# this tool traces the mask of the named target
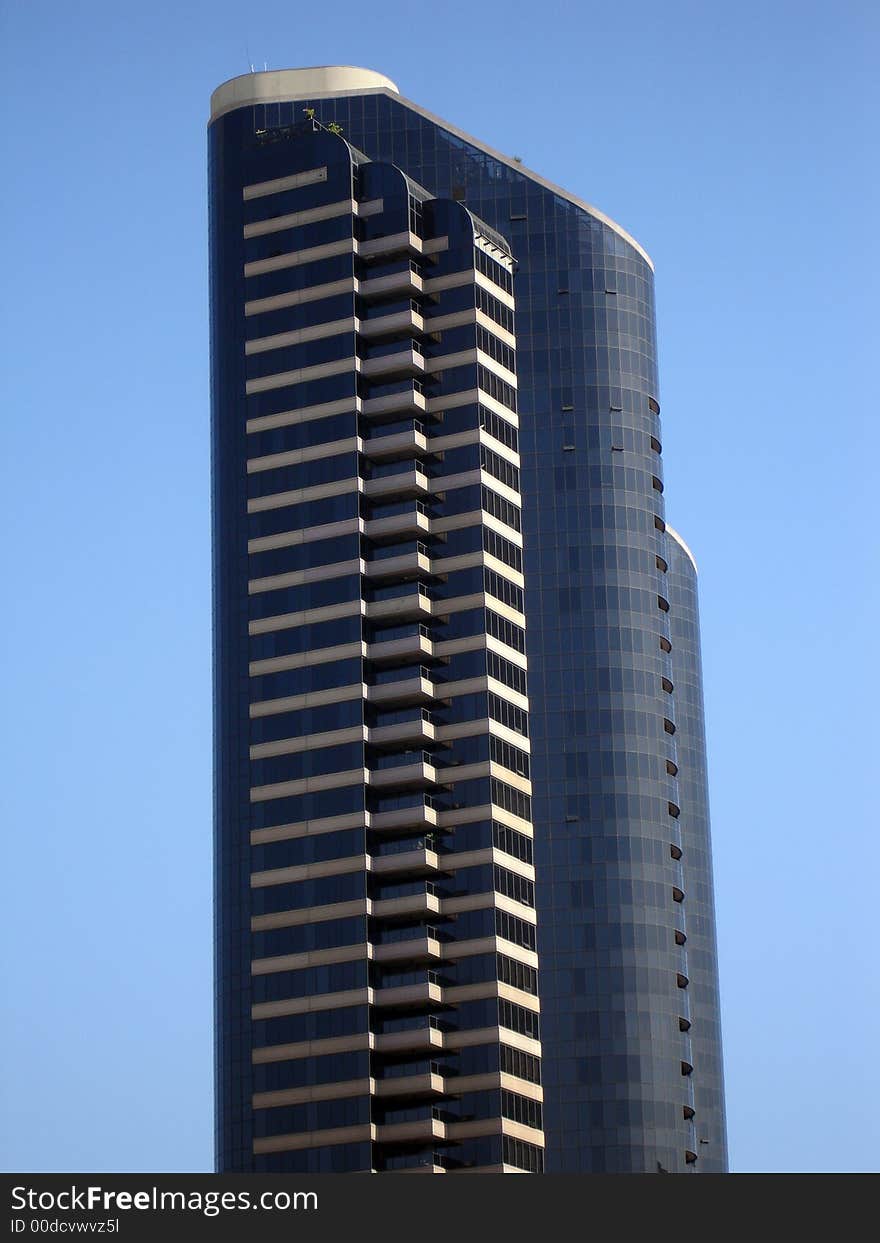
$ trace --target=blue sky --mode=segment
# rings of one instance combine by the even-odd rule
[[[880,12],[873,3],[694,3],[471,3],[298,6],[265,0],[253,16],[243,3],[7,0],[2,19],[3,341],[2,581],[6,589],[0,806],[7,837],[3,1090],[7,1108],[0,1163],[6,1170],[207,1170],[212,1168],[210,517],[208,417],[205,124],[210,90],[248,67],[357,63],[388,73],[409,97],[593,202],[637,237],[656,260],[668,515],[700,561],[731,1158],[736,1171],[874,1171],[880,1163],[880,993],[877,969],[877,470],[877,76]]]

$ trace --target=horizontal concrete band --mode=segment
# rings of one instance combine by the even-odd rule
[[[374,483],[353,475],[341,480],[289,490],[279,493],[248,499],[247,512],[251,514],[354,492],[367,492],[366,483]],[[427,494],[452,491],[480,483],[517,507],[521,507],[521,497],[519,492],[498,479],[487,470],[480,468],[449,476],[442,476],[430,479],[426,476],[419,476],[418,486]],[[401,479],[408,488],[414,472],[401,472]],[[395,487],[387,489],[390,494],[400,485],[400,481],[395,480]]]
[[[245,240],[268,235],[277,232],[344,216],[357,214],[358,205],[355,200],[348,198],[310,208],[289,212],[243,225],[243,236]]]
[[[375,744],[396,741],[409,750],[423,736],[428,723],[415,721],[410,728],[405,725],[370,727],[362,724],[329,731],[297,736],[259,744],[252,744],[249,749],[249,759],[256,760],[290,754],[297,754],[358,741]],[[430,741],[440,743],[457,739],[489,735],[503,739],[526,754],[530,753],[530,740],[505,726],[491,717],[487,716],[447,726],[431,726]],[[382,732],[390,728],[399,730],[398,734],[391,739]]]
[[[439,897],[426,891],[394,899],[370,899],[366,897],[251,916],[250,926],[253,933],[362,916],[391,918],[411,914],[414,918],[447,917],[469,911],[494,908],[513,915],[525,923],[536,924],[536,914],[533,908],[494,890],[454,897]]]
[[[449,368],[478,363],[488,372],[495,375],[512,389],[516,390],[516,375],[483,351],[476,347],[450,354],[428,357],[414,351],[412,346],[402,348],[399,353],[374,359],[362,359],[354,354],[354,341],[350,353],[339,359],[253,378],[246,381],[244,394],[251,395],[282,388],[293,387],[314,380],[349,373],[381,378],[399,371],[432,374]],[[355,334],[355,322],[353,318],[349,327],[332,335]],[[316,331],[316,337],[301,340],[319,339],[321,334]],[[384,403],[382,396],[371,400]]]
[[[439,1006],[460,1004],[467,1001],[497,998],[507,1000],[533,1013],[540,1013],[539,999],[534,995],[515,988],[503,982],[492,980],[463,986],[444,987],[436,984],[414,985],[393,989],[361,988],[253,1004],[250,1017],[256,1020],[344,1008],[361,1005],[382,1006],[394,1001],[388,994],[398,993],[402,1002],[408,993],[415,1002],[424,999],[425,1003]]]
[[[331,621],[337,618],[352,617],[359,614],[370,618],[370,605],[359,597],[336,604],[326,604],[323,608],[303,609],[297,613],[281,613],[269,618],[258,618],[248,622],[247,629],[251,635],[266,634],[273,630],[290,630],[302,625],[312,625],[318,621]],[[419,606],[429,619],[435,614],[442,615],[465,612],[472,609],[487,608],[518,625],[522,630],[526,630],[526,619],[524,615],[489,592],[475,592],[468,595],[457,595],[448,599],[432,602],[426,597],[420,597]],[[409,597],[404,596],[402,604],[408,603]]]
[[[351,275],[328,282],[312,285],[305,288],[259,298],[247,300],[244,305],[244,313],[246,318],[277,310],[323,300],[342,294],[355,294],[357,282],[355,277]]]
[[[316,301],[340,294],[360,295],[367,297],[376,292],[380,280],[386,283],[401,279],[392,276],[381,278],[359,277],[353,273],[330,281],[320,281],[305,288],[246,300],[244,308],[246,318],[272,311]],[[244,264],[244,278],[251,278],[271,272],[288,269],[350,254],[354,258],[365,253],[363,244],[359,244],[350,237]],[[515,336],[484,311],[474,308],[428,319],[420,312],[413,312],[419,320],[407,319],[417,332],[434,332],[468,323],[478,324],[515,350]],[[468,268],[444,277],[419,281],[422,294],[436,294],[452,288],[477,284],[509,310],[513,310],[513,300],[503,289],[481,274]],[[417,244],[419,240],[411,237],[413,250],[444,249],[448,239],[436,239],[434,243]],[[376,318],[358,321],[358,332],[368,338]],[[249,227],[269,232],[263,225],[272,225],[274,220]],[[382,239],[385,248],[392,239]]]
[[[258,183],[247,185],[242,188],[242,200],[248,201],[274,194],[322,183],[326,181],[328,171],[326,165]]]
[[[305,344],[336,336],[355,333],[358,322],[353,315],[345,318],[313,324],[309,326],[251,339],[245,341],[245,355],[249,357],[296,345]]]
[[[364,1124],[360,1126],[253,1139],[253,1150],[256,1155],[339,1144],[361,1143],[401,1142],[418,1137],[419,1133],[414,1123],[396,1128],[372,1124]],[[544,1147],[544,1133],[504,1118],[455,1123],[434,1122],[432,1133],[436,1138],[451,1140],[482,1137],[498,1134],[523,1139],[537,1147]]]
[[[391,1097],[406,1095],[407,1080],[420,1077],[405,1076],[388,1079],[372,1078],[317,1084],[304,1087],[254,1093],[251,1106],[255,1109],[273,1108],[325,1100],[353,1098],[368,1095]],[[538,1102],[544,1101],[542,1086],[506,1072],[497,1071],[468,1076],[432,1077],[442,1082],[436,1098],[454,1098],[467,1093],[497,1089],[504,1089]],[[382,1091],[392,1086],[396,1091]]]
[[[348,1036],[256,1048],[252,1050],[252,1060],[254,1065],[324,1056],[330,1054],[371,1050],[375,1047],[376,1037],[372,1032],[365,1031]],[[442,1038],[440,1047],[447,1049],[474,1047],[485,1044],[503,1044],[536,1057],[541,1057],[541,1042],[501,1026],[495,1026],[463,1032],[435,1033]]]
[[[370,605],[359,596],[351,600],[332,605],[259,619],[249,621],[249,635],[258,635],[353,615],[371,616]],[[420,606],[427,616],[452,614],[484,607],[490,609],[525,629],[525,616],[488,592],[476,592],[466,596],[454,597],[433,602],[423,595],[420,599]]]
[[[429,537],[456,531],[482,527],[494,531],[516,547],[523,548],[522,533],[485,510],[475,510],[442,518],[430,518],[415,509],[415,502],[412,516],[403,514],[383,519],[368,519],[353,517],[307,527],[294,528],[266,536],[249,538],[247,549],[249,554],[315,542],[348,534],[361,534],[373,538],[377,523],[385,524],[380,533],[405,535],[410,531]]]
[[[461,869],[488,864],[496,864],[527,879],[534,879],[534,865],[525,862],[495,846],[467,851],[448,851],[440,854],[421,848],[394,856],[361,854],[319,862],[258,871],[251,874],[250,885],[255,889],[335,875],[354,874],[365,871],[380,874],[388,872],[387,863],[398,863],[395,871],[401,869],[409,855],[430,856],[436,871],[441,874],[452,874]]]
[[[362,414],[365,400],[355,395],[351,395],[331,401],[293,408],[274,414],[250,418],[246,424],[247,434],[253,434],[286,426],[292,426],[314,421],[340,414]],[[436,414],[467,405],[479,405],[496,414],[515,429],[519,426],[518,416],[480,388],[473,388],[442,398],[436,398],[426,401],[423,408],[430,413]],[[496,442],[508,454],[513,452],[500,442]],[[482,429],[487,437],[490,433]]]
[[[312,485],[262,497],[250,498],[247,502],[247,513],[252,514],[347,494],[351,492],[363,491],[363,480],[352,477],[324,484]]]
[[[257,595],[282,588],[356,575],[367,580],[380,581],[385,578],[389,586],[400,586],[400,608],[408,607],[408,597],[419,589],[412,584],[424,583],[425,578],[439,578],[463,569],[485,567],[520,590],[524,590],[524,575],[488,550],[478,548],[470,552],[452,556],[429,557],[424,551],[411,549],[395,558],[390,557],[367,560],[361,555],[345,560],[248,579],[249,595]],[[437,615],[455,611],[447,600],[435,594],[434,598],[425,595],[425,611]],[[380,607],[396,598],[389,597],[379,601],[366,601],[366,615],[377,617],[384,611],[394,613],[393,609],[384,610]],[[419,570],[424,577],[414,577]],[[507,609],[512,607],[499,600]],[[349,530],[350,535],[358,532]]]
[[[260,975],[361,960],[380,961],[382,956],[376,952],[382,948],[365,941],[353,944],[252,960],[251,974]],[[433,941],[428,947],[437,962],[448,961],[490,953],[500,953],[535,969],[539,966],[536,952],[494,934],[488,936],[452,942],[438,942],[426,934],[426,938],[418,938],[412,943],[421,946]]]
[[[353,575],[369,578],[378,564],[390,577],[395,576],[387,564],[358,558],[248,580],[248,595],[255,595],[284,588]],[[519,589],[524,590],[524,575],[482,548],[472,552],[455,556],[430,558],[421,553],[408,553],[406,563],[396,567],[404,578],[412,570],[422,569],[427,576],[436,576],[453,573],[458,570],[484,566]],[[443,612],[444,601],[438,600],[438,611]]]
[[[496,778],[512,789],[526,796],[532,793],[529,779],[495,759],[482,760],[469,764],[444,769],[436,766],[423,756],[395,769],[356,768],[273,783],[251,788],[251,803],[257,803],[306,794],[351,787],[371,789],[384,793],[408,787],[413,779],[426,795],[438,789],[454,792],[457,785],[480,778]],[[405,827],[407,814],[419,818],[424,815],[424,804],[415,801],[412,814],[407,807],[397,809],[403,817],[394,827]],[[375,828],[382,828],[381,817],[393,813],[377,812],[372,814]]]
[[[290,250],[263,259],[245,262],[243,266],[243,275],[247,278],[293,267],[348,253],[366,259],[400,253],[407,250],[414,260],[449,249],[448,236],[423,239],[411,231],[404,231],[367,240],[360,240],[353,235],[319,245]],[[343,202],[312,209],[312,220],[318,220],[357,214],[373,215],[375,211],[359,212],[357,204],[348,205]],[[396,273],[385,277],[371,277],[368,271],[357,280],[367,290],[377,281],[395,280]],[[311,213],[305,211],[260,222],[259,231],[264,234],[276,231],[267,227],[275,220],[286,221],[292,216],[307,216]],[[475,269],[467,266],[463,269],[471,280]],[[291,226],[281,223],[276,228],[286,228]],[[256,226],[245,226],[245,237],[248,229]],[[301,219],[300,224],[308,222]]]
[[[356,827],[373,828],[381,819],[382,813],[369,813],[365,809],[356,812],[278,825],[252,830],[250,840],[253,845],[318,835]],[[528,837],[534,836],[531,822],[523,819],[494,804],[485,804],[446,812],[431,812],[430,823],[435,826],[452,828],[459,825],[485,820],[492,820],[511,828]]]
[[[250,791],[250,802],[255,803],[353,786],[369,786],[378,784],[375,775],[378,770],[356,768],[252,787]],[[527,796],[532,793],[531,781],[522,775],[507,768],[495,760],[489,759],[470,764],[434,770],[437,776],[430,783],[454,789],[458,783],[486,777],[495,777]]]
[[[422,634],[389,640],[369,642],[361,640],[250,661],[248,668],[250,677],[313,667],[352,657],[360,657],[366,661],[373,662],[382,657],[399,657],[401,661],[409,655],[414,661],[422,658],[441,660],[460,654],[486,649],[496,652],[511,664],[527,671],[527,656],[497,637],[485,632],[478,632],[472,635],[445,641],[436,641]],[[440,732],[438,738],[459,736]],[[453,728],[464,728],[464,724]],[[395,685],[389,682],[382,685]]]
[[[386,443],[399,442],[401,446],[411,448],[412,442],[404,443],[402,437],[410,434],[396,432],[384,439],[380,436],[365,439],[357,434],[343,438],[249,459],[245,465],[248,475],[330,457],[336,457],[354,451],[367,458],[381,452]],[[480,444],[492,450],[499,457],[518,468],[520,464],[520,454],[492,435],[491,431],[482,427],[476,427],[446,436],[438,435],[424,436],[424,448],[414,462],[422,457],[464,446]],[[442,475],[429,477],[432,485],[444,479]],[[393,481],[394,475],[381,477]],[[409,470],[401,470],[400,475],[407,475]],[[358,477],[353,470],[352,478]]]
[[[365,520],[359,517],[352,517],[310,527],[294,529],[267,536],[248,539],[247,552],[251,554],[287,547],[296,547],[302,544],[316,542],[349,534],[364,534]]]

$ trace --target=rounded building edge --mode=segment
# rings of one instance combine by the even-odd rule
[[[665,528],[667,533],[679,546],[689,560],[693,568],[695,574],[699,573],[698,566],[694,554],[688,545],[679,533],[667,522]]]
[[[232,78],[220,85],[211,95],[209,124],[232,110],[257,104],[269,104],[332,94],[344,94],[367,90],[389,90],[399,95],[398,87],[389,77],[376,71],[355,66],[319,66],[307,68],[255,71]]]

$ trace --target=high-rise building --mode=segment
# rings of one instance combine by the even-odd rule
[[[342,67],[246,74],[214,92],[210,128],[212,383],[215,590],[217,1159],[221,1171],[719,1171],[727,1167],[695,567],[685,544],[665,525],[651,262],[638,244],[600,212],[402,97],[383,74]]]

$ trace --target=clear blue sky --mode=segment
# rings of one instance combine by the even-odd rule
[[[388,73],[408,96],[569,188],[621,222],[656,259],[668,514],[700,561],[732,1166],[741,1171],[871,1170],[880,1167],[877,788],[878,200],[876,133],[880,10],[870,0],[586,3],[335,1],[331,6],[184,0],[7,0],[2,23],[4,454],[1,485],[5,647],[1,802],[7,841],[3,1089],[8,1100],[0,1164],[5,1170],[207,1170],[212,1162],[210,573],[205,128],[209,91],[253,62],[271,67],[358,63]]]

